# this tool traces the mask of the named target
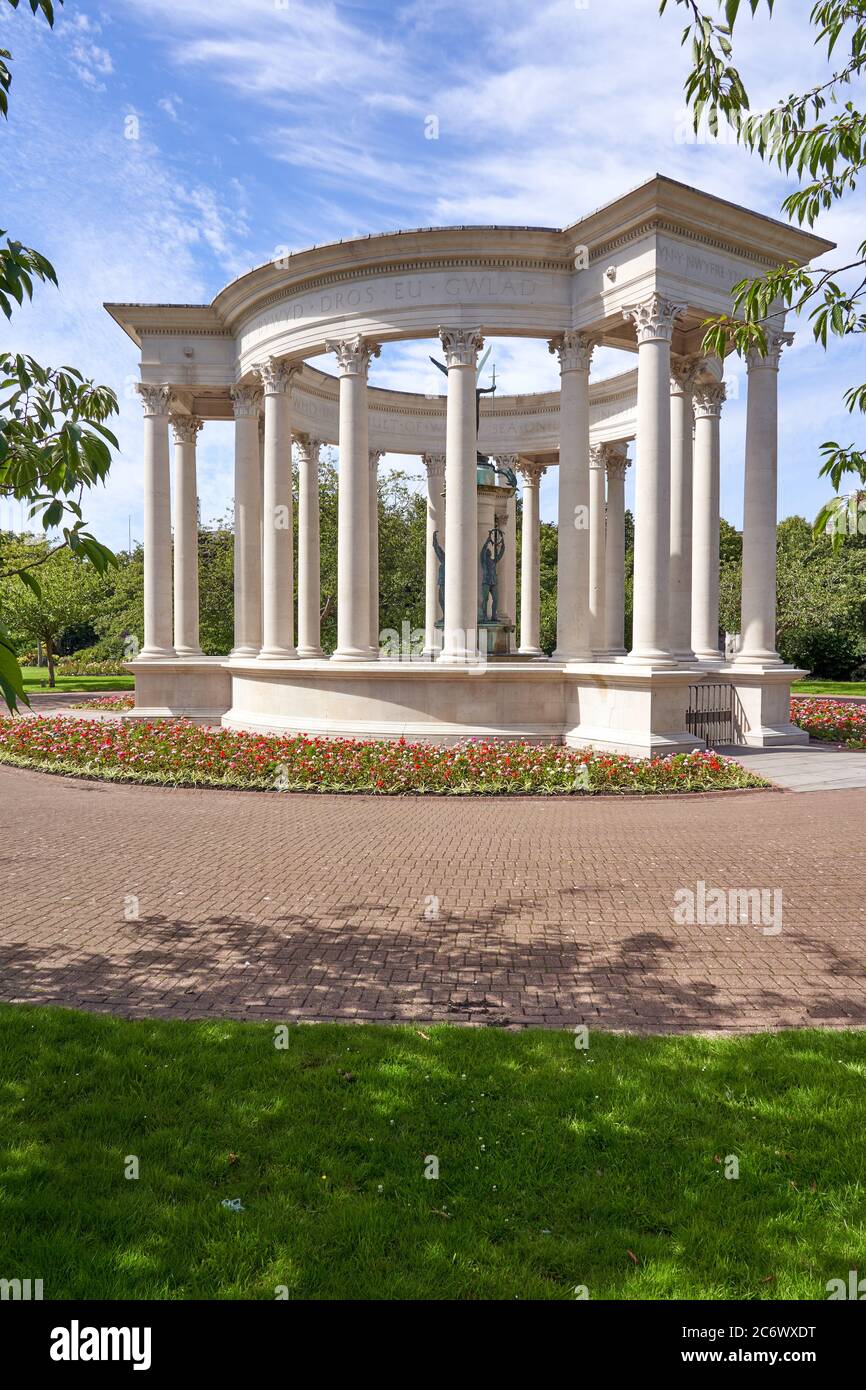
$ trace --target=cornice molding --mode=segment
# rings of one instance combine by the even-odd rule
[[[688,243],[695,243],[716,251],[771,268],[778,268],[779,256],[762,255],[734,242],[693,230],[682,224],[659,218],[650,218],[614,237],[610,237],[589,250],[589,264],[608,258],[610,254],[651,234],[661,232],[675,236]]]

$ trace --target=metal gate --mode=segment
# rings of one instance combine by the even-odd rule
[[[702,682],[689,686],[689,706],[686,712],[686,726],[688,731],[696,736],[705,739],[708,748],[726,744],[737,744],[743,742],[742,722],[735,687],[729,682],[719,683]]]

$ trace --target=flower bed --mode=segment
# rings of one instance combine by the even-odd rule
[[[474,741],[450,749],[406,743],[267,736],[204,728],[186,721],[106,722],[57,716],[31,719],[0,719],[0,762],[76,775],[170,785],[386,794],[417,793],[478,794],[571,794],[585,792],[677,793],[766,786],[761,779],[710,751],[641,760],[558,747]]]
[[[806,731],[814,738],[843,745],[852,749],[866,749],[866,706],[829,699],[791,697],[791,717],[793,722]]]
[[[120,712],[131,710],[134,706],[135,701],[133,693],[128,695],[115,695],[99,697],[74,703],[70,707],[76,709],[86,709],[107,712]]]

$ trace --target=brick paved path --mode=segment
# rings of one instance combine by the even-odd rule
[[[179,791],[90,783],[0,767],[2,890],[0,897],[0,999],[58,1003],[132,1015],[444,1020],[499,1024],[593,1025],[630,1031],[744,1030],[791,1025],[866,1025],[866,792],[758,793],[675,799],[516,800],[398,799]],[[783,893],[783,930],[773,937],[749,925],[684,927],[673,922],[674,890],[700,881],[709,887],[779,887]],[[129,894],[139,898],[140,921],[126,921],[123,906]]]

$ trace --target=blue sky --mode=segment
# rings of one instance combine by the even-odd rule
[[[100,536],[117,547],[141,533],[141,412],[133,393],[137,351],[102,310],[103,300],[207,302],[227,280],[276,254],[320,242],[399,227],[484,222],[562,226],[659,171],[776,217],[790,183],[728,141],[692,141],[688,134],[681,86],[688,58],[678,42],[685,18],[677,5],[659,19],[656,0],[535,0],[521,8],[507,0],[335,3],[312,0],[68,0],[53,31],[25,11],[0,10],[0,46],[12,49],[14,74],[9,124],[0,131],[3,226],[54,260],[61,290],[39,289],[34,304],[0,327],[0,342],[47,362],[70,363],[115,388],[121,398],[120,453],[107,488],[88,501],[88,514]],[[854,424],[841,405],[842,390],[859,376],[852,347],[822,354],[804,325],[782,363],[779,514],[815,514],[827,491],[817,477],[819,443],[854,439]],[[805,22],[810,5],[794,0],[771,21],[744,19],[737,51],[755,110],[822,77],[824,60],[811,46]],[[736,525],[741,521],[745,372],[734,367],[733,395],[723,414],[722,510]],[[223,515],[231,500],[232,427],[209,424],[200,440],[200,489],[204,519]],[[555,387],[557,370],[543,343],[499,339],[494,352],[501,391]],[[370,373],[372,383],[424,390],[428,344],[388,345]],[[822,219],[815,230],[840,243],[840,264],[862,239],[863,199],[858,195]],[[634,360],[609,352],[597,354],[596,375],[619,369]],[[555,474],[548,474],[542,489],[542,516],[555,516]],[[430,115],[438,117],[439,139],[424,137]],[[386,460],[421,475],[417,460]]]

